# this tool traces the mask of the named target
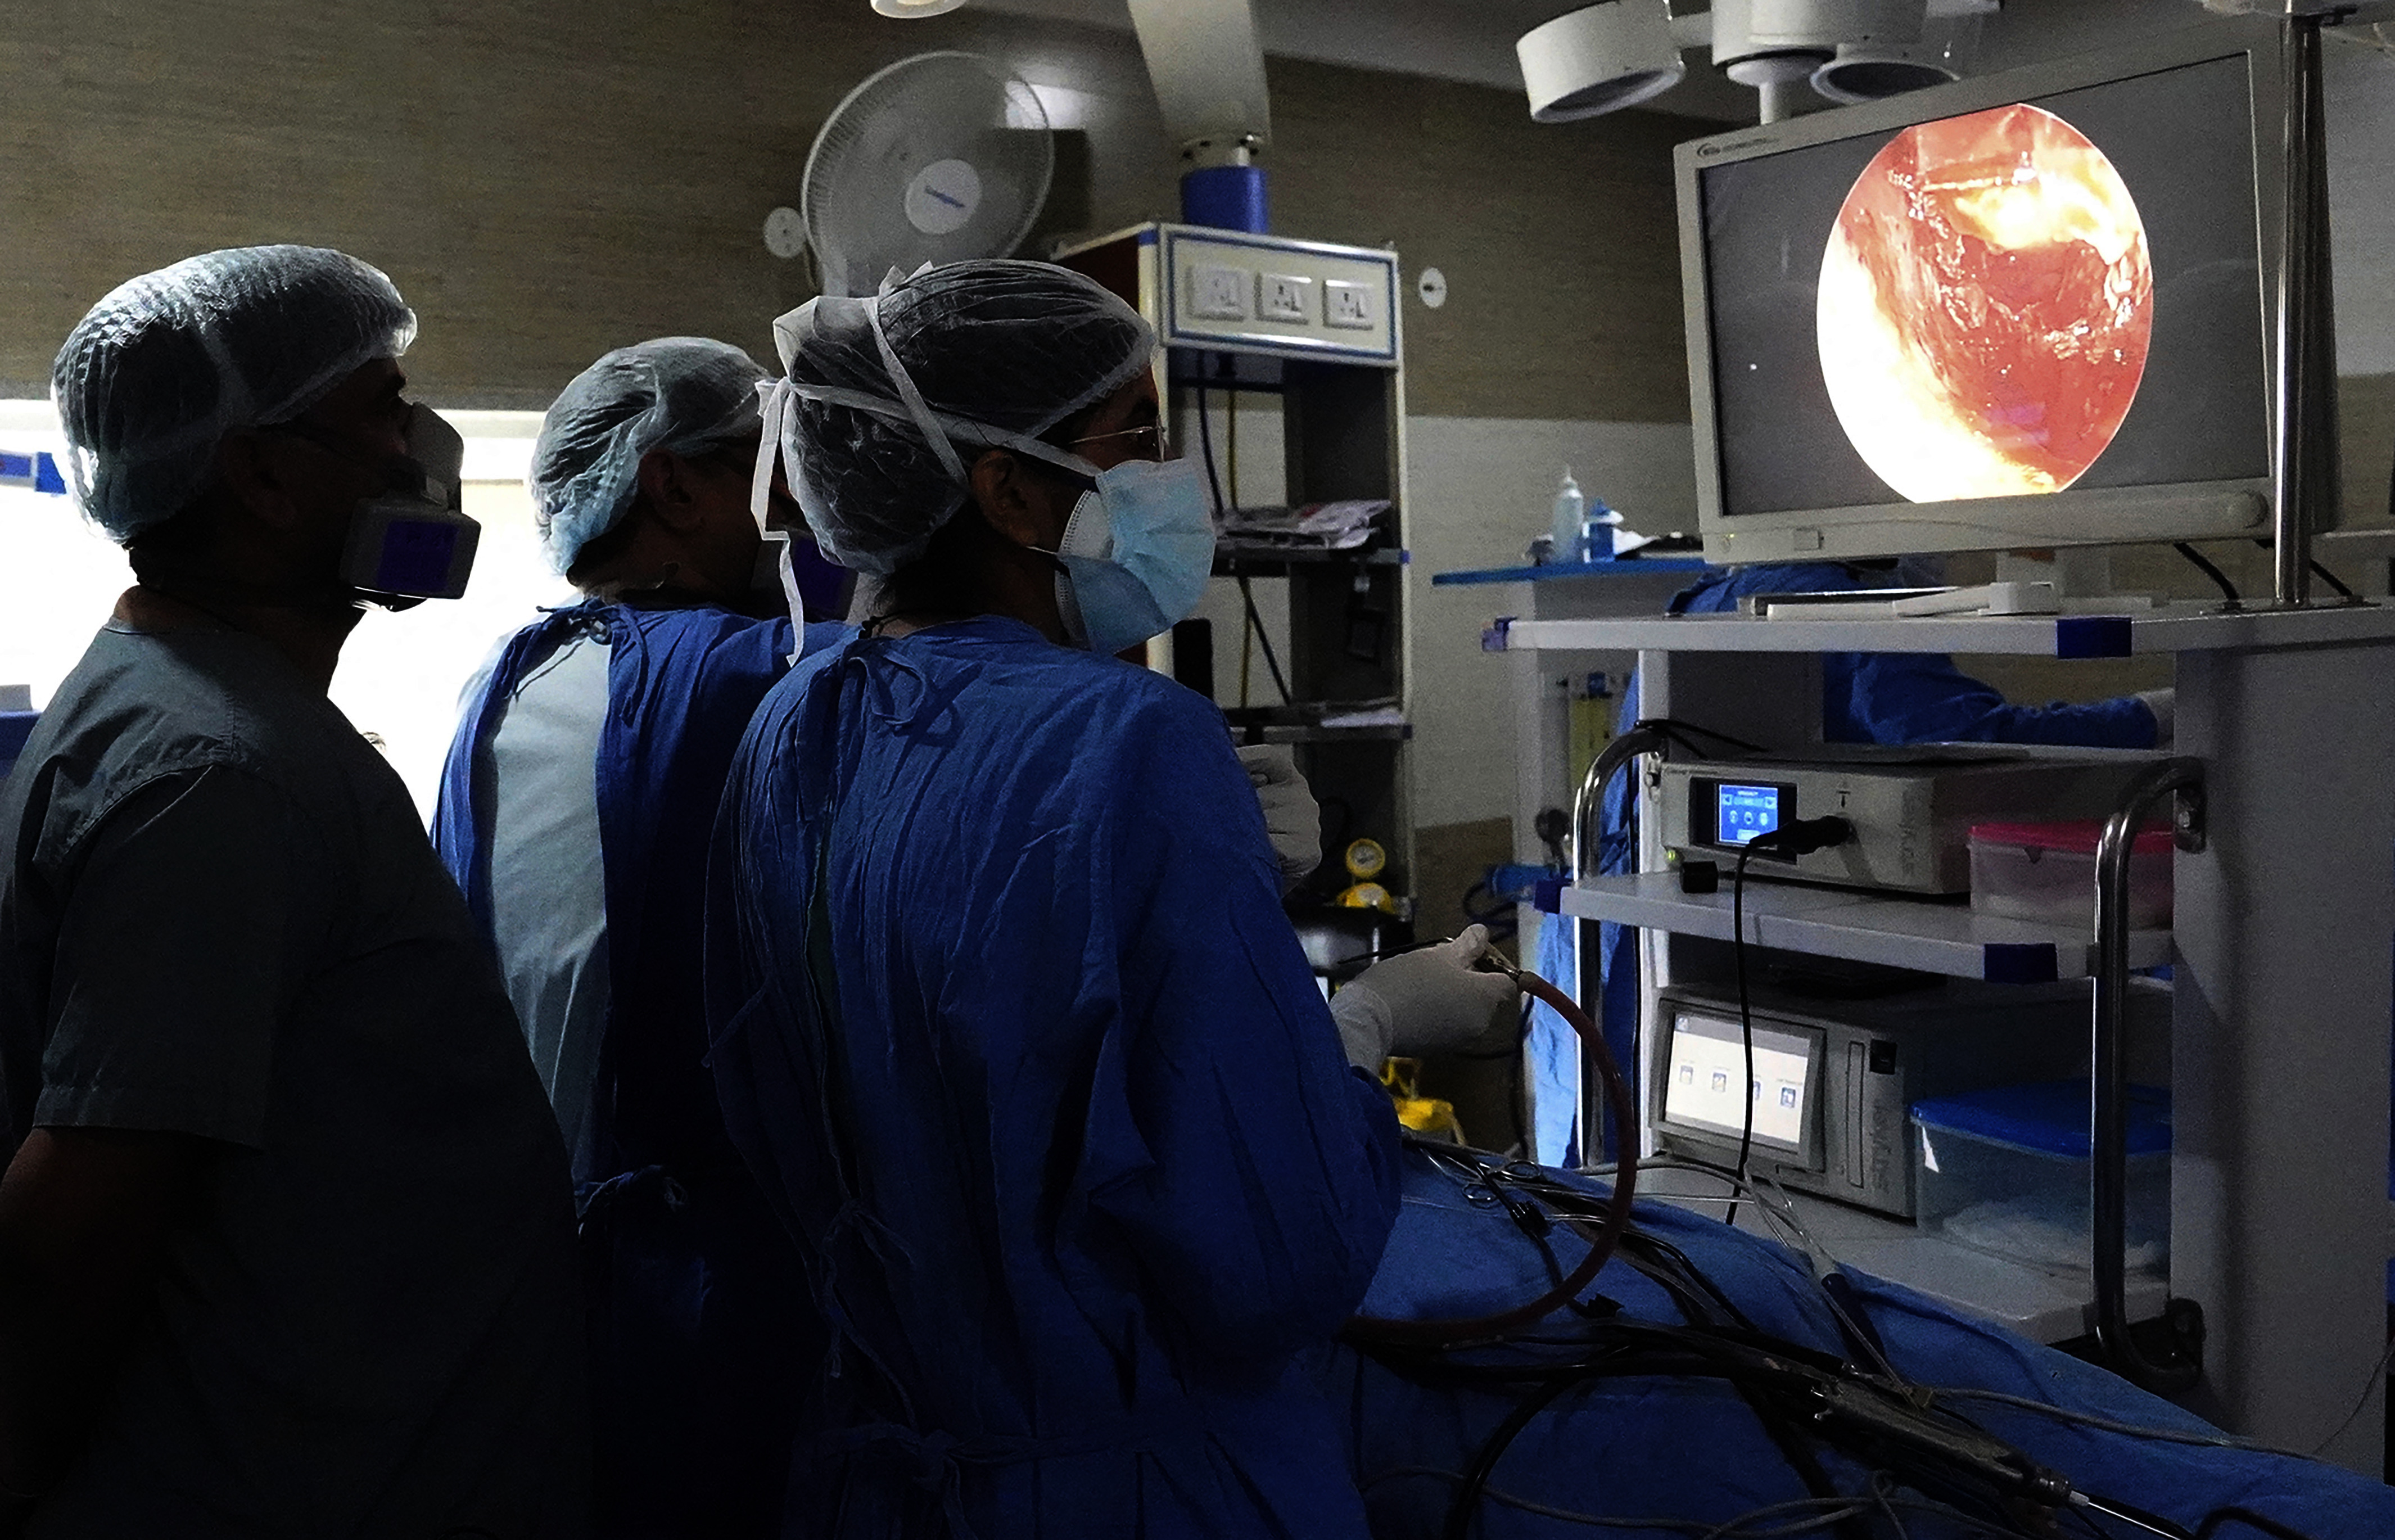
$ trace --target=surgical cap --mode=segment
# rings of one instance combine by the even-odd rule
[[[966,451],[1016,435],[1036,438],[1114,393],[1149,364],[1156,344],[1152,328],[1132,308],[1089,278],[1051,264],[1010,259],[955,262],[887,284],[874,299],[822,298],[779,318],[774,334],[789,378],[775,387],[773,405],[787,475],[822,551],[840,565],[885,576],[913,560],[964,502]],[[945,442],[935,445],[921,424],[935,418]],[[839,399],[809,399],[814,389]]]
[[[586,545],[616,525],[637,498],[639,463],[652,449],[687,456],[751,437],[760,431],[758,386],[768,376],[743,350],[698,338],[666,338],[611,351],[570,382],[546,415],[526,479],[544,551],[556,572],[566,573]]]
[[[69,446],[70,473],[76,499],[86,515],[121,544],[181,511],[208,484],[218,442],[227,431],[285,421],[301,414],[362,365],[403,353],[416,336],[416,316],[383,272],[337,250],[271,245],[206,253],[129,281],[104,297],[72,331],[53,365],[52,395]]]

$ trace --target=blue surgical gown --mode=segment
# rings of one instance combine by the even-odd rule
[[[570,631],[603,631],[608,640],[608,714],[595,750],[610,988],[583,1167],[576,1171],[589,1314],[597,1475],[594,1532],[602,1536],[767,1536],[779,1533],[788,1452],[802,1409],[792,1382],[820,1352],[820,1325],[783,1303],[800,1281],[797,1260],[727,1138],[706,1067],[699,963],[707,843],[733,755],[760,700],[787,672],[794,634],[787,620],[755,620],[710,607],[644,609],[592,602],[546,616],[512,637],[465,714],[449,757],[434,823],[436,845],[487,935],[491,924],[492,795],[476,778],[511,692]],[[808,625],[797,642],[802,651],[832,646],[853,633],[844,625]]]
[[[986,617],[807,659],[770,697],[752,725],[726,792],[709,875],[708,987],[714,1071],[729,1128],[800,1246],[836,1345],[820,1384],[824,1434],[801,1451],[792,1480],[792,1532],[841,1536],[1361,1536],[1365,1526],[1336,1419],[1317,1389],[1324,1352],[1370,1282],[1396,1215],[1397,1144],[1386,1094],[1344,1065],[1333,1027],[1287,920],[1258,803],[1213,706],[1160,675],[1050,644],[1019,621]]]

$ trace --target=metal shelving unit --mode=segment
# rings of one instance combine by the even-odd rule
[[[2196,604],[2109,616],[1801,619],[1658,617],[1675,577],[1538,584],[1532,617],[1499,619],[1484,640],[1515,663],[1525,752],[1517,816],[1528,858],[1538,858],[1528,824],[1540,806],[1566,806],[1551,677],[1634,656],[1647,715],[1673,717],[1797,755],[1819,740],[1821,652],[1952,652],[2083,657],[2159,655],[2174,658],[2177,703],[2175,753],[2200,765],[2207,811],[2203,848],[2174,855],[2174,928],[2130,936],[2131,965],[2170,964],[2174,1154],[2169,1295],[2197,1302],[2207,1328],[2203,1378],[2184,1402],[2231,1429],[2294,1448],[2321,1445],[2358,1399],[2371,1398],[2326,1456],[2375,1474],[2383,1456],[2381,1391],[2369,1378],[2387,1336],[2389,957],[2395,950],[2395,608],[2372,604],[2222,612]],[[2086,976],[2093,937],[1997,920],[1949,904],[1753,882],[1747,889],[1751,944],[1967,977],[2008,979],[2024,957],[2051,959],[2053,978]],[[1837,1205],[1800,1199],[1808,1228],[1836,1256],[2031,1335],[2055,1339],[2088,1330],[2089,1276],[2010,1264]],[[1560,896],[1563,918],[1638,923],[1648,986],[1713,978],[1729,933],[1727,895],[1685,895],[1665,867],[1661,832],[1643,819],[1640,876],[1591,881]],[[2159,1280],[2132,1278],[2126,1297],[2133,1318],[2150,1318],[2163,1300]],[[1581,999],[1594,999],[1593,928],[1582,935]]]
[[[1391,509],[1365,546],[1352,550],[1218,550],[1216,577],[1286,583],[1290,629],[1285,677],[1296,707],[1355,701],[1410,702],[1409,644],[1404,599],[1406,469],[1401,318],[1396,258],[1391,251],[1153,222],[1058,254],[1056,260],[1089,275],[1141,310],[1163,341],[1157,366],[1168,420],[1177,420],[1203,396],[1219,406],[1229,392],[1278,401],[1285,498],[1291,506],[1346,500],[1387,501]],[[1290,744],[1317,797],[1344,810],[1327,836],[1374,839],[1389,856],[1382,883],[1395,895],[1410,893],[1414,864],[1407,724],[1343,727],[1235,721],[1244,742]],[[1262,294],[1264,274],[1287,274],[1305,295],[1294,312],[1268,308]],[[1365,309],[1335,319],[1328,309],[1333,288]],[[1340,851],[1325,851],[1327,870],[1341,870]]]

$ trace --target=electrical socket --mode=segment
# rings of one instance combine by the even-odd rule
[[[1370,329],[1376,325],[1375,312],[1376,307],[1372,289],[1365,285],[1330,279],[1324,285],[1324,321],[1327,325],[1345,329]]]
[[[1312,321],[1312,293],[1315,282],[1311,277],[1259,272],[1257,280],[1258,293],[1257,311],[1258,318],[1303,325]]]
[[[1240,269],[1224,266],[1193,265],[1190,270],[1190,310],[1200,320],[1248,320],[1248,274]]]

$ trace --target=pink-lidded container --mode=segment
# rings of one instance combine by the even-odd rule
[[[1967,833],[1971,873],[1970,906],[1981,912],[2058,925],[2093,925],[2097,857],[2103,825],[2096,819],[2037,823],[1992,823],[1973,826]],[[2131,929],[2163,929],[2172,923],[2172,833],[2159,825],[2143,830],[2135,837],[2129,865],[2128,919]]]

